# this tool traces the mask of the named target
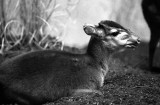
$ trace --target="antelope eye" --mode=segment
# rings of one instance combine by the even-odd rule
[[[126,35],[123,35],[121,39],[124,40],[128,38],[130,36]]]
[[[114,32],[110,35],[116,36],[121,32],[117,31],[115,32]]]

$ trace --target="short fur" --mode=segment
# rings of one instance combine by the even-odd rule
[[[116,49],[116,48],[112,49],[106,46],[113,44],[107,41],[108,35],[104,36],[106,32],[105,27],[98,28],[92,26],[93,30],[89,31],[86,31],[92,28],[86,25],[84,28],[86,34],[91,35],[91,39],[89,43],[87,52],[84,54],[72,54],[67,52],[61,51],[45,50],[26,53],[10,59],[2,63],[0,67],[0,85],[1,103],[15,102],[21,104],[29,105],[42,104],[46,102],[54,101],[62,97],[69,96],[77,93],[86,92],[94,92],[102,86],[104,81],[105,76],[108,71],[108,61],[110,56]],[[112,24],[118,24],[117,23],[109,21],[109,25],[106,21],[102,24],[108,24],[108,27]],[[95,32],[98,36],[90,34]],[[137,43],[137,39],[134,39],[135,41],[131,43]],[[133,36],[128,34],[130,39]],[[120,47],[117,43],[117,48]],[[97,29],[99,31],[93,31]],[[112,25],[113,29],[114,25]],[[112,35],[109,37],[113,37]],[[100,36],[103,35],[103,39],[102,36]]]

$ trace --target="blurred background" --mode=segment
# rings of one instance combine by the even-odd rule
[[[150,39],[150,31],[146,22],[144,19],[141,7],[141,0],[0,0],[0,24],[1,46],[1,54],[5,53],[8,51],[14,51],[23,45],[28,46],[24,44],[27,42],[23,39],[29,36],[29,39],[26,41],[32,46],[34,41],[34,46],[44,49],[45,48],[51,48],[51,46],[57,47],[61,50],[67,50],[71,48],[73,52],[80,53],[84,53],[90,38],[90,37],[85,34],[82,27],[86,23],[93,24],[97,24],[102,20],[112,20],[117,22],[128,29],[129,29],[137,35],[139,36],[142,42],[138,48],[134,50],[128,50],[122,53],[116,55],[114,56],[121,59],[121,60],[134,67],[147,68],[148,66],[148,43]],[[156,56],[154,61],[154,65],[160,66],[160,61],[159,52],[160,54],[159,46],[157,46]]]

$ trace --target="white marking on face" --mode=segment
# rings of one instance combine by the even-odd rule
[[[121,45],[127,44],[126,43],[128,39],[129,38],[125,38],[125,36],[128,36],[128,33],[124,32],[120,32],[115,38],[117,42]]]
[[[125,32],[120,32],[115,38],[119,39],[117,40],[122,40],[123,37],[127,35],[129,35]]]
[[[117,32],[117,29],[112,29],[111,32]]]
[[[125,32],[120,32],[122,33],[118,34],[119,37],[123,37],[125,35],[129,35]]]

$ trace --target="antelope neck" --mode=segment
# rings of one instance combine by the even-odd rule
[[[108,65],[109,59],[111,55],[110,49],[105,46],[104,45],[102,41],[100,40],[102,39],[99,39],[91,37],[88,47],[87,52],[87,54],[93,58],[97,63],[98,61],[98,63],[102,68],[103,69],[108,69]]]

